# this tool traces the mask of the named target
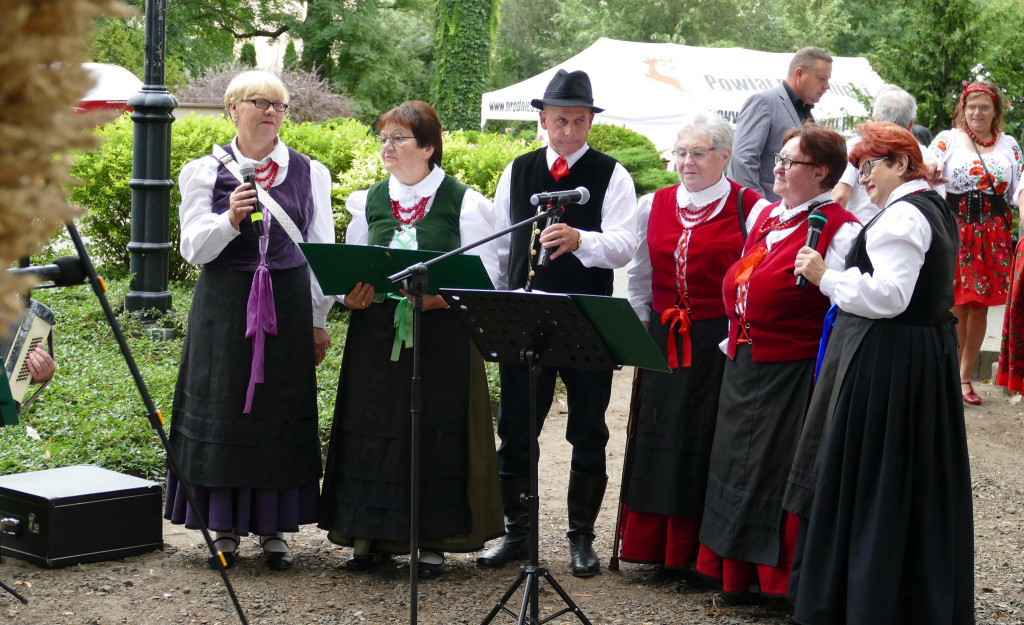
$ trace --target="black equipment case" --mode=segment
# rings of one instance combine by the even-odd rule
[[[0,476],[0,554],[52,568],[125,557],[162,549],[162,488],[157,483],[90,465],[79,465],[4,476]]]

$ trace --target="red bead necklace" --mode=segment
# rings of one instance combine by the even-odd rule
[[[710,214],[718,201],[714,201],[704,206],[691,209],[689,207],[680,205],[677,200],[676,206],[677,210],[676,214],[678,222],[685,228],[692,228],[704,222]],[[687,227],[684,222],[684,216],[692,225]]]
[[[992,133],[992,137],[990,141],[986,142],[981,141],[972,131],[968,126],[965,130],[973,142],[983,147],[989,147],[993,145],[997,142],[999,134],[998,131]]]
[[[398,201],[391,199],[392,214],[401,223],[408,225],[418,221],[424,216],[427,204],[430,198],[429,196],[421,199],[416,205],[409,209],[402,208]]]
[[[267,192],[273,185],[279,172],[279,164],[272,160],[267,165],[255,169],[255,179],[258,185],[262,187]]]

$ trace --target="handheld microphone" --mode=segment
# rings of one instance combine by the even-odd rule
[[[254,232],[258,235],[262,235],[265,229],[264,225],[262,207],[257,195],[257,197],[252,212],[249,214]],[[242,175],[244,183],[249,184],[251,189],[257,190],[255,178],[255,168],[253,164],[247,161],[240,166],[240,174]]]
[[[828,220],[820,209],[814,209],[807,218],[808,222],[808,230],[806,242],[806,246],[816,250],[820,236],[824,227]],[[806,288],[808,282],[805,276],[801,275],[796,278],[796,288]]]
[[[52,264],[19,268],[8,269],[8,274],[13,275],[32,276],[41,282],[52,281],[56,287],[72,286],[84,283],[87,277],[81,259],[76,256],[66,256],[55,259]]]
[[[561,208],[556,208],[550,212],[545,222],[545,229],[559,222],[561,216],[563,212]],[[548,263],[552,248],[541,247],[537,263],[537,267],[546,267]],[[580,187],[583,191],[587,190]]]
[[[535,206],[552,201],[559,205],[564,205],[574,203],[580,205],[586,204],[590,198],[590,191],[584,187],[580,186],[573,190],[563,191],[546,192],[530,195],[530,203]]]

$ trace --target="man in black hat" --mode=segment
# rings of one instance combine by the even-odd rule
[[[503,172],[494,196],[499,229],[538,213],[528,200],[533,193],[588,188],[591,198],[583,205],[568,205],[560,222],[544,228],[538,237],[528,228],[519,229],[505,242],[498,288],[519,289],[528,286],[534,291],[612,295],[613,269],[627,265],[636,248],[636,199],[633,181],[622,165],[610,157],[589,147],[586,142],[595,114],[604,110],[594,106],[590,80],[586,72],[559,70],[548,85],[543,98],[531,101],[548,136],[548,146],[516,158]],[[593,548],[594,526],[607,484],[605,448],[609,435],[605,420],[612,379],[612,372],[543,367],[537,383],[538,433],[552,403],[556,377],[561,377],[567,391],[568,415],[566,438],[573,446],[568,492],[569,539],[572,574],[581,578],[596,575],[601,565]],[[498,569],[510,561],[528,558],[527,542],[531,521],[529,507],[520,497],[529,489],[529,373],[527,365],[505,364],[500,365],[501,397],[498,414],[498,433],[501,439],[498,455],[507,532],[498,544],[481,553],[476,563],[481,566]],[[547,266],[535,266],[541,247],[551,250]]]

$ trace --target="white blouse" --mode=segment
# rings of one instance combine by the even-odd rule
[[[481,239],[497,230],[496,226],[497,218],[493,204],[476,190],[469,187],[463,197],[459,223],[461,244],[465,245]],[[405,185],[392,175],[389,179],[388,184],[390,199],[398,201],[403,208],[411,208],[424,197],[429,197],[424,214],[429,214],[437,190],[445,178],[445,172],[439,167],[434,167],[424,179],[413,185]],[[366,201],[368,189],[352,192],[346,201],[346,208],[352,217],[346,233],[346,243],[364,245],[368,244],[368,223],[366,219]],[[497,285],[499,273],[498,260],[498,243],[492,241],[466,252],[479,256],[493,284]],[[337,298],[344,304],[344,294]]]
[[[856,266],[840,271],[829,268],[823,275],[820,286],[821,292],[827,295],[844,311],[871,319],[892,318],[903,312],[908,306],[933,235],[930,225],[919,209],[902,199],[910,193],[928,189],[929,185],[922,179],[901,184],[890,194],[885,207],[865,233],[866,249],[873,266],[873,274],[863,274]]]
[[[190,263],[200,265],[213,261],[240,232],[230,224],[227,212],[219,214],[212,212],[212,196],[220,163],[210,155],[185,163],[179,175],[179,184],[182,200],[179,209],[179,219],[181,232],[179,249],[184,259]],[[307,232],[307,242],[335,243],[333,216],[330,198],[331,177],[326,167],[312,158],[310,174],[314,209],[313,219]],[[327,314],[335,299],[324,296],[316,279],[310,270],[311,295],[313,308],[313,326],[319,328],[325,327]],[[279,138],[269,156],[258,162],[252,161],[256,166],[266,165],[272,160],[278,164],[279,170],[273,186],[280,186],[287,178],[289,167],[288,147]],[[240,154],[235,136],[230,145],[236,155]]]

